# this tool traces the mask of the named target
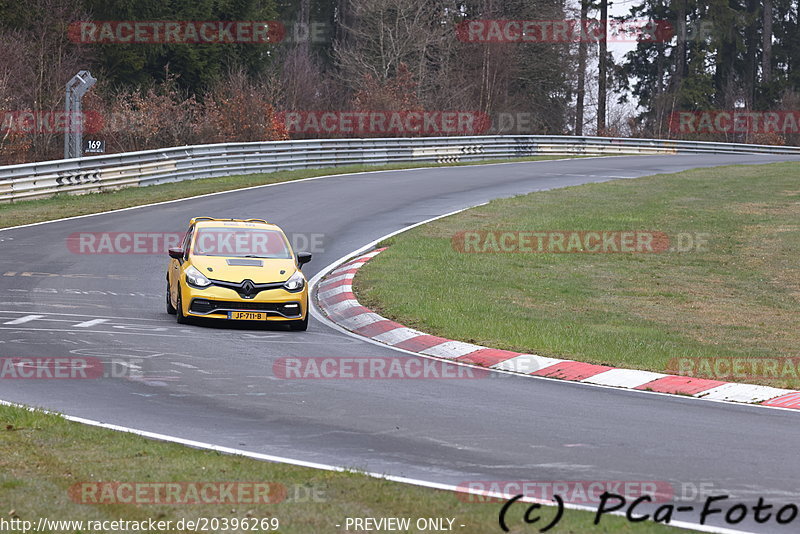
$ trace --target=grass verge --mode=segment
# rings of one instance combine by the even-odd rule
[[[53,520],[96,521],[116,520],[143,521],[151,519],[176,523],[181,519],[216,518],[259,520],[263,518],[277,518],[280,523],[279,533],[343,533],[346,517],[408,517],[415,521],[419,518],[455,518],[454,531],[479,534],[500,531],[497,519],[501,504],[463,502],[453,493],[400,484],[353,473],[338,473],[260,461],[199,450],[67,421],[60,416],[0,405],[0,515],[7,519],[38,521],[41,516]],[[100,497],[105,504],[84,504],[75,485],[83,482],[156,482],[268,482],[283,485],[286,497],[281,502],[270,504],[161,504],[110,502],[110,494],[87,492],[88,496]],[[658,533],[677,530],[651,523],[630,524],[624,518],[605,516],[595,527],[592,513],[567,510],[553,533]],[[530,532],[532,527],[521,523],[526,506],[518,504],[509,511],[508,522],[514,533]],[[542,514],[545,522],[553,519],[556,509],[547,507]],[[74,527],[57,532],[88,532]],[[419,532],[413,528],[405,532]]]
[[[388,240],[390,248],[365,266],[356,279],[356,292],[362,303],[397,321],[432,334],[499,348],[601,364],[673,373],[677,364],[694,365],[692,372],[712,378],[793,388],[800,388],[800,266],[796,260],[800,254],[800,163],[780,163],[760,166],[730,166],[565,188],[499,200],[417,228]],[[618,231],[622,230],[658,231],[670,236],[670,251],[656,253],[461,253],[452,238],[462,231]]]
[[[429,163],[414,163],[385,165],[381,166],[358,165],[318,169],[309,169],[192,180],[144,187],[127,188],[83,195],[60,194],[49,198],[0,204],[0,228],[4,228],[62,218],[83,215],[225,191],[320,176],[375,171],[417,168],[459,166],[569,158],[582,156],[532,156],[524,158],[443,164]]]

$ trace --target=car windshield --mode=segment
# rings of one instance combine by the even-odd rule
[[[234,257],[269,258],[290,259],[292,256],[287,241],[280,231],[256,228],[237,228],[209,227],[199,229],[193,245],[192,254],[203,256]]]

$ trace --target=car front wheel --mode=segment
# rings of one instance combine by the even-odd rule
[[[177,324],[188,324],[189,320],[183,313],[182,301],[181,296],[180,288],[179,288],[177,300],[176,318]]]
[[[308,326],[309,320],[310,311],[308,308],[308,301],[306,301],[306,313],[305,318],[301,320],[293,321],[289,322],[289,326],[290,330],[297,331],[306,331]]]
[[[171,315],[175,315],[177,312],[176,308],[172,306],[170,295],[170,289],[169,282],[167,282],[166,295],[166,309],[167,313]]]

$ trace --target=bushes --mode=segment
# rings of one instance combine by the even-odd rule
[[[83,136],[106,140],[106,152],[124,152],[176,146],[211,143],[281,140],[289,138],[284,125],[279,122],[273,106],[269,84],[250,81],[242,72],[235,72],[199,99],[180,90],[174,76],[168,75],[164,82],[145,88],[110,90],[100,83],[84,97],[83,104],[86,119]],[[36,160],[37,154],[32,152],[34,138],[41,144],[41,134],[21,131],[12,124],[12,113],[6,113],[4,122],[0,124],[0,164],[13,164]],[[40,152],[52,158],[62,157],[63,135],[50,135],[48,150]]]

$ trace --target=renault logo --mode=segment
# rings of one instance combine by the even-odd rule
[[[252,298],[255,296],[255,292],[256,288],[254,283],[248,279],[242,282],[242,296],[245,298]]]

